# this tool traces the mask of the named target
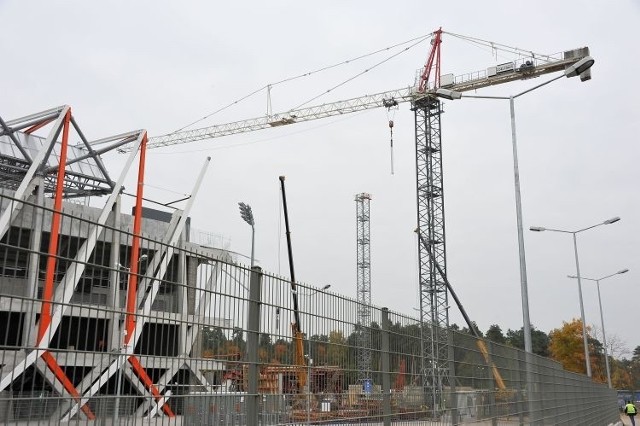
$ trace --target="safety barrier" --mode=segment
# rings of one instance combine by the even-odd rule
[[[53,257],[48,254],[54,214],[51,203],[41,206],[2,195],[0,201],[2,212],[11,206],[14,212],[10,225],[0,240],[0,422],[17,425],[58,424],[276,425],[287,424],[355,423],[440,425],[463,424],[605,425],[618,420],[616,392],[579,374],[564,371],[557,362],[506,346],[488,343],[485,355],[473,336],[449,330],[449,369],[438,371],[420,354],[431,333],[430,326],[411,316],[372,306],[369,325],[358,323],[359,305],[354,299],[299,283],[294,286],[285,278],[235,263],[232,253],[187,241],[187,230],[174,246],[166,243],[179,220],[179,211],[166,221],[143,219],[138,255],[132,260],[132,217],[113,213],[103,227],[95,224],[100,210],[68,203],[59,216],[58,249]],[[293,340],[291,325],[295,318],[294,293],[304,339]],[[357,367],[357,359],[371,359],[366,375]],[[98,231],[96,243],[86,251],[90,232]],[[304,365],[296,364],[296,350],[304,355]],[[358,347],[359,342],[369,342],[371,347]]]

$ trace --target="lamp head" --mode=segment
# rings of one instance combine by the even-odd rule
[[[435,91],[435,95],[438,97],[449,100],[456,100],[461,98],[463,93],[443,88],[439,88]]]
[[[608,225],[608,224],[612,224],[622,219],[619,217],[615,217],[604,221],[603,224]]]
[[[593,58],[589,56],[586,56],[581,59],[565,69],[565,76],[569,78],[570,77],[574,77],[582,74],[591,68],[595,62]]]
[[[626,273],[630,270],[626,268],[625,269],[618,271],[617,274],[621,274]]]
[[[252,212],[252,210],[250,206],[242,202],[238,203],[242,219],[248,224],[252,226],[254,226],[254,218]]]
[[[321,290],[326,290],[330,288],[332,286],[329,284],[325,285]]]
[[[531,226],[530,229],[530,231],[538,232],[542,232],[546,230],[546,228],[542,227],[535,226]]]

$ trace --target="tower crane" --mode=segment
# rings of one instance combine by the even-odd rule
[[[446,268],[444,198],[441,140],[441,106],[440,97],[450,99],[465,92],[515,81],[529,79],[552,73],[563,72],[568,77],[579,76],[582,81],[591,79],[589,67],[593,64],[588,47],[568,50],[555,55],[540,55],[529,52],[517,60],[490,67],[485,70],[458,76],[452,74],[440,75],[440,48],[443,31],[439,29],[432,34],[431,49],[417,84],[408,87],[305,108],[301,108],[255,118],[201,128],[177,132],[150,138],[147,148],[157,148],[277,127],[377,108],[391,108],[406,102],[410,103],[415,120],[417,226],[421,236],[418,243],[420,308],[420,318],[422,326],[422,358],[421,375],[428,403],[436,410],[441,406],[444,387],[452,383],[449,372],[448,295],[445,282]],[[507,46],[486,43],[494,49]]]

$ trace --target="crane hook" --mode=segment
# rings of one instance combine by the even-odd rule
[[[391,171],[392,176],[394,173],[393,145],[393,131],[394,123],[393,118],[398,108],[398,103],[395,99],[391,98],[389,99],[383,99],[383,106],[387,108],[387,113],[388,123],[390,131],[390,151]]]
[[[393,120],[389,120],[390,138],[390,151],[391,171],[392,176],[394,173],[394,169],[393,148],[393,132],[394,122]]]

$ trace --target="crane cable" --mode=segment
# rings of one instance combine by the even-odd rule
[[[295,107],[290,109],[290,111],[299,109],[304,106],[321,97],[346,84],[361,76],[374,69],[393,59],[401,54],[418,45],[428,38],[432,36],[432,33],[419,39],[414,43],[400,51],[366,69],[343,81],[319,94],[311,98],[299,105]]]
[[[449,32],[442,32],[445,34],[469,42],[469,43],[485,47],[489,47],[493,52],[497,52],[499,50],[504,52],[508,52],[512,54],[524,55],[534,57],[541,60],[550,61],[556,60],[551,56],[546,54],[542,54],[527,50],[502,44],[481,39]]]
[[[388,124],[390,132],[390,159],[391,175],[394,175],[394,166],[393,143],[393,132],[395,112],[399,109],[398,102],[393,99],[389,100],[383,100],[383,104],[387,109],[387,114]]]
[[[420,43],[432,35],[432,33],[417,37],[371,52],[337,63],[323,67],[301,74],[283,79],[276,82],[265,85],[214,111],[206,115],[167,134],[170,135],[184,130],[221,112],[241,102],[266,89],[268,90],[269,102],[270,104],[270,91],[272,87],[278,85],[329,70],[336,67],[354,62],[409,43],[414,43],[403,51],[403,52]],[[335,87],[325,92],[327,93],[336,88]],[[341,85],[355,78],[345,81]],[[314,98],[301,105],[312,101]],[[388,58],[385,62],[391,58]]]

